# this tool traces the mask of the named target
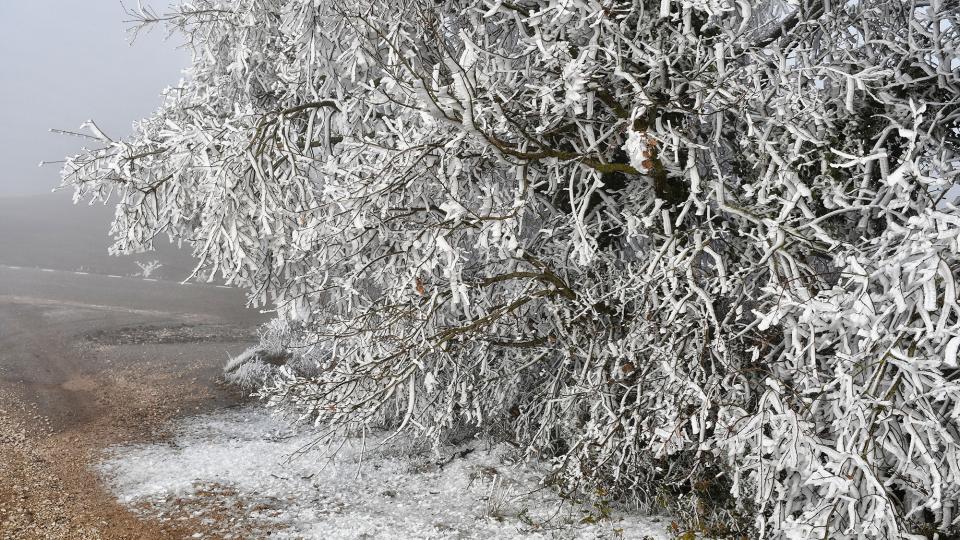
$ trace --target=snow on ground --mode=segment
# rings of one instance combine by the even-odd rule
[[[667,539],[667,520],[615,512],[609,517],[590,523],[600,513],[595,509],[562,502],[553,492],[537,484],[543,472],[530,465],[511,465],[511,447],[504,445],[491,447],[481,442],[447,449],[443,456],[414,450],[414,446],[397,438],[379,445],[386,436],[367,437],[364,449],[359,438],[347,442],[333,460],[318,450],[298,453],[314,440],[309,429],[292,427],[261,408],[247,407],[181,420],[169,442],[111,448],[98,469],[120,501],[148,515],[162,519],[196,520],[211,532],[228,538],[270,534],[278,538],[352,539],[594,538]]]

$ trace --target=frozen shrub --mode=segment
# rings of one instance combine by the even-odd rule
[[[140,12],[144,24],[163,19],[185,35],[194,57],[187,79],[127,141],[98,136],[103,144],[68,161],[63,176],[82,198],[117,194],[116,249],[141,250],[162,230],[193,241],[203,269],[248,287],[253,304],[276,306],[279,319],[297,327],[295,341],[281,345],[295,358],[310,358],[313,371],[279,368],[260,391],[275,404],[305,413],[320,425],[348,429],[376,424],[411,429],[436,442],[456,430],[505,431],[532,456],[554,460],[559,486],[676,504],[701,522],[714,515],[767,538],[893,537],[956,526],[960,493],[957,276],[960,265],[960,216],[954,203],[960,111],[957,4],[939,1],[524,0],[497,2],[361,0],[195,0],[164,15]]]
[[[268,385],[275,379],[287,376],[302,377],[311,377],[317,374],[319,352],[314,348],[300,348],[296,346],[295,333],[285,319],[274,319],[261,328],[258,345],[249,348],[242,353],[230,359],[224,368],[224,377],[227,382],[248,391],[258,391]]]

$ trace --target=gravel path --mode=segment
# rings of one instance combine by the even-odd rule
[[[90,467],[108,445],[161,440],[168,435],[166,429],[172,419],[229,406],[241,400],[235,391],[215,383],[227,355],[240,352],[249,344],[258,315],[238,315],[244,308],[236,291],[221,289],[201,293],[216,298],[216,302],[198,302],[196,291],[184,297],[185,309],[145,310],[143,287],[157,287],[151,294],[166,294],[165,303],[175,307],[176,300],[164,291],[176,290],[174,283],[128,283],[118,278],[111,294],[90,305],[77,292],[59,285],[65,278],[59,274],[34,272],[30,277],[19,274],[7,281],[0,272],[0,539],[164,539],[191,538],[200,528],[188,519],[172,523],[144,521],[120,505],[104,489]],[[35,286],[25,293],[10,286],[17,280],[29,280]],[[69,277],[98,284],[102,277]],[[199,303],[204,309],[190,309]]]

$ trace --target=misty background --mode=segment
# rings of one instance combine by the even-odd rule
[[[119,0],[0,0],[0,264],[130,275],[141,271],[135,263],[160,259],[164,265],[152,277],[183,280],[192,268],[191,259],[163,241],[158,242],[158,252],[121,257],[107,257],[109,223],[113,214],[113,206],[71,204],[71,190],[52,192],[59,182],[59,163],[38,167],[40,161],[57,161],[80,151],[86,140],[49,132],[51,128],[74,130],[91,118],[113,139],[129,135],[134,121],[150,115],[160,103],[162,89],[178,84],[190,58],[180,46],[179,36],[171,36],[160,26],[131,40],[129,17]],[[168,4],[154,1],[151,6],[162,11]]]

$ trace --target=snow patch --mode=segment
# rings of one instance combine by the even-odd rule
[[[508,445],[492,446],[479,442],[448,448],[438,453],[418,451],[412,443],[399,437],[387,442],[384,434],[348,440],[335,457],[312,447],[317,433],[304,427],[293,427],[262,409],[249,407],[181,420],[170,442],[113,447],[97,468],[121,502],[159,519],[196,519],[227,537],[268,530],[277,538],[353,539],[358,538],[641,538],[667,539],[667,521],[616,511],[608,518],[592,524],[590,508],[562,501],[552,491],[538,483],[544,472],[535,466],[511,464],[512,450]]]

